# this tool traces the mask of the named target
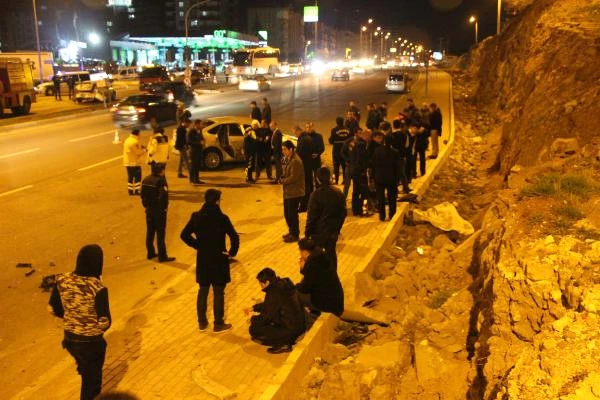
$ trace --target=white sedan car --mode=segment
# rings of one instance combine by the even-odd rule
[[[269,90],[271,86],[271,82],[261,75],[254,75],[256,76],[241,77],[240,80],[238,87],[239,87],[239,90],[246,91],[255,91],[259,92]]]

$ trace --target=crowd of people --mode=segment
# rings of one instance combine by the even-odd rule
[[[263,99],[263,110],[251,102],[252,124],[245,133],[246,178],[249,183],[258,180],[264,167],[272,183],[282,185],[284,217],[289,231],[282,236],[285,243],[297,242],[302,280],[296,284],[266,266],[255,277],[265,296],[264,301],[245,310],[248,314],[254,312],[248,329],[251,339],[269,347],[267,352],[275,354],[291,351],[294,344],[320,312],[331,313],[344,320],[387,325],[344,306],[344,291],[337,272],[336,244],[348,213],[346,202],[352,184],[351,214],[358,217],[370,216],[376,209],[382,222],[386,220],[386,203],[389,209],[387,216],[390,220],[396,212],[398,186],[405,193],[410,193],[411,180],[426,173],[425,155],[431,138],[432,148],[430,158],[437,158],[442,125],[441,110],[434,104],[424,104],[419,110],[409,98],[407,107],[389,122],[387,104],[368,104],[365,128],[361,128],[361,114],[354,101],[350,102],[345,117],[338,117],[329,137],[332,148],[333,172],[322,164],[321,157],[325,150],[323,138],[309,121],[304,128],[294,127],[298,145],[289,140],[283,141],[267,100]],[[102,249],[96,244],[81,248],[74,273],[58,274],[50,300],[54,314],[64,319],[64,348],[75,358],[82,380],[81,399],[92,399],[100,393],[106,345],[103,335],[111,324],[107,290],[100,280],[103,263]],[[220,333],[233,328],[225,319],[225,287],[231,282],[230,263],[239,251],[240,240],[233,223],[221,209],[221,191],[212,188],[205,190],[203,206],[192,215],[180,234],[181,241],[196,251],[197,321],[200,332],[208,329],[207,300],[211,286],[213,290],[213,332]],[[168,255],[165,243],[165,232],[169,200],[165,168],[169,154],[168,143],[161,127],[156,127],[147,147],[140,145],[139,131],[134,130],[124,143],[124,162],[127,171],[129,195],[140,195],[146,214],[147,231],[146,238],[147,258],[167,263],[176,259]],[[177,131],[177,140],[184,134],[186,146],[199,133],[198,150],[190,149],[191,165],[202,156],[201,121],[195,121],[190,129],[190,117],[182,114]],[[307,212],[304,237],[300,239],[299,212]],[[153,172],[142,180],[141,161],[145,157]],[[199,183],[197,165],[189,168],[191,183]],[[180,152],[179,177],[185,177],[182,168],[188,153]],[[271,160],[275,165],[275,178],[271,174]],[[338,188],[341,175],[343,190]]]

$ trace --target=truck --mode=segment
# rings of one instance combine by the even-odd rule
[[[28,62],[24,62],[18,58],[0,58],[0,117],[6,108],[10,108],[15,115],[25,115],[29,113],[31,108],[31,104],[36,101],[36,93],[34,89],[32,68],[32,64]]]
[[[0,60],[9,58],[11,59],[18,58],[22,61],[32,63],[33,73],[34,80],[49,81],[54,74],[53,59],[53,52],[45,51],[40,52],[41,62],[41,70],[42,74],[40,77],[40,72],[38,66],[39,60],[37,51],[18,51],[16,52],[0,52]]]

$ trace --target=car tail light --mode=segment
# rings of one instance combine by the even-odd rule
[[[136,107],[135,110],[137,113],[145,113],[146,111],[146,109],[141,107]]]

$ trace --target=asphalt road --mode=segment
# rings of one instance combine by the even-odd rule
[[[188,270],[196,255],[177,238],[191,212],[200,208],[205,188],[216,187],[223,189],[222,208],[230,215],[243,240],[260,240],[260,227],[251,222],[273,208],[281,208],[281,188],[263,181],[253,186],[245,185],[242,165],[230,165],[218,171],[201,173],[201,179],[208,183],[199,187],[190,186],[186,179],[176,179],[177,156],[172,157],[167,169],[171,203],[168,216],[167,247],[170,255],[178,257],[176,262],[163,264],[146,261],[144,213],[139,198],[127,196],[125,170],[121,163],[122,145],[112,144],[115,132],[108,110],[84,115],[80,114],[4,128],[0,132],[0,204],[2,211],[0,242],[0,306],[3,310],[0,328],[0,397],[8,398],[21,390],[39,374],[47,370],[66,355],[59,345],[62,336],[61,323],[47,313],[48,294],[38,288],[44,275],[73,270],[77,251],[85,244],[98,242],[104,249],[104,282],[109,288],[112,315],[115,319],[124,318],[127,312],[144,303],[159,288]],[[250,93],[231,90],[221,93],[203,95],[203,106],[191,110],[194,118],[228,115],[248,116],[250,101],[268,97],[275,118],[284,132],[289,132],[292,125],[313,121],[326,140],[337,116],[345,113],[349,99],[357,100],[363,112],[366,103],[387,101],[392,116],[405,106],[406,97],[414,97],[416,101],[432,101],[425,94],[425,74],[416,75],[411,95],[386,94],[384,88],[386,72],[354,77],[348,82],[332,82],[328,76],[274,80],[271,92]],[[429,78],[429,92],[447,93],[448,87],[435,80],[436,73],[432,71]],[[29,269],[16,268],[16,263],[31,263],[35,272],[26,277]],[[188,288],[195,284],[191,274],[179,284]],[[142,141],[146,141],[150,132],[143,132]],[[121,130],[119,138],[124,139],[127,133]]]

